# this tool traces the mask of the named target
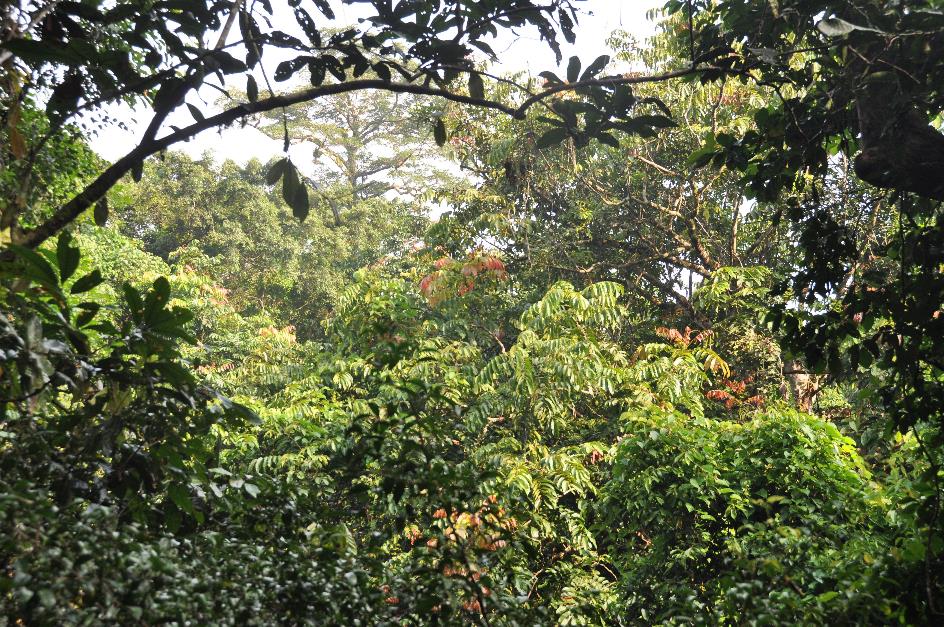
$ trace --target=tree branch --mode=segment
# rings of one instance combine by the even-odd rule
[[[178,143],[189,139],[207,129],[226,126],[244,117],[314,100],[326,96],[368,89],[438,97],[455,102],[495,110],[517,119],[523,119],[531,107],[554,94],[587,86],[607,86],[665,81],[713,69],[707,66],[648,76],[620,76],[556,85],[528,98],[516,108],[491,100],[477,98],[439,88],[415,84],[391,82],[379,79],[364,79],[314,87],[290,94],[276,95],[250,103],[245,103],[228,109],[159,138],[147,137],[134,149],[114,163],[67,203],[63,205],[43,224],[18,234],[16,241],[23,246],[36,247],[74,220],[106,193],[123,176],[150,156]]]
[[[244,0],[234,0],[225,24],[222,29],[219,37],[214,49],[219,50],[223,48],[233,25],[242,6]]]
[[[366,89],[374,89],[402,93],[410,93],[440,97],[460,103],[498,110],[514,117],[516,110],[497,102],[478,99],[436,88],[419,85],[389,82],[378,79],[364,79],[306,89],[292,94],[280,95],[236,106],[159,138],[147,139],[108,168],[82,191],[60,208],[43,224],[33,229],[22,232],[18,238],[18,244],[30,247],[36,247],[72,221],[106,193],[118,180],[146,158],[175,144],[191,138],[207,129],[226,126],[246,116],[265,112],[331,95]]]

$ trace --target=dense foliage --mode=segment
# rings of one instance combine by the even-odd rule
[[[938,624],[944,611],[944,456],[940,194],[940,13],[936,1],[667,2],[657,36],[643,45],[616,31],[609,55],[586,65],[574,57],[560,74],[497,77],[468,53],[496,56],[486,41],[500,29],[534,26],[551,47],[575,34],[570,2],[371,2],[372,16],[350,31],[330,26],[331,2],[28,2],[8,8],[0,36],[3,249],[0,264],[0,624],[410,625]],[[166,149],[200,131],[241,120],[284,142],[285,155],[270,162],[197,159]],[[154,119],[137,148],[109,166],[90,149],[90,127],[116,99],[145,106]],[[215,115],[187,102],[193,124],[161,130],[169,114],[215,76],[247,75]],[[275,95],[261,59],[280,55],[273,80],[304,76],[312,86]],[[289,159],[292,144],[312,150],[310,165]],[[283,33],[261,16],[299,27]]]

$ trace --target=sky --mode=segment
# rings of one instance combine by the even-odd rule
[[[562,45],[564,67],[570,56],[577,55],[587,64],[607,51],[606,38],[615,30],[624,30],[643,40],[654,32],[654,24],[645,17],[648,11],[663,4],[665,0],[587,0],[579,5],[584,13],[575,30],[578,39],[575,45]],[[216,160],[230,159],[242,163],[254,158],[266,161],[281,152],[281,143],[271,139],[251,127],[207,131],[190,141],[174,147],[194,157],[210,152]],[[534,75],[545,70],[557,71],[557,64],[553,52],[530,31],[518,37],[506,33],[491,45],[501,59],[495,69],[498,73],[528,72]],[[116,160],[134,147],[150,118],[123,107],[108,112],[127,126],[127,131],[116,126],[107,128],[92,140],[93,148],[106,159]],[[339,25],[355,23],[362,12],[357,7],[334,2]],[[190,100],[203,111],[214,109],[215,92],[206,89]],[[194,121],[185,107],[181,107],[169,116],[166,125],[184,126]],[[299,164],[310,158],[310,149],[304,146],[292,146],[292,158]],[[275,15],[274,23],[278,28],[282,19],[294,20],[290,17]]]

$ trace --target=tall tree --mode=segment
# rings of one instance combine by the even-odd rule
[[[378,199],[415,201],[437,175],[444,177],[431,155],[435,150],[429,131],[429,121],[417,118],[416,98],[409,95],[378,92],[350,92],[287,108],[284,120],[265,121],[263,128],[271,137],[281,138],[287,125],[291,143],[312,145],[312,165],[309,177],[316,198],[327,204],[333,214],[336,226],[341,226],[343,213],[361,202]]]
[[[287,32],[271,27],[272,3],[194,3],[181,10],[176,4],[129,0],[111,8],[72,3],[40,2],[4,6],[7,27],[1,44],[5,73],[2,97],[7,109],[32,89],[50,89],[47,111],[53,120],[52,129],[23,150],[25,157],[12,162],[20,179],[27,176],[49,140],[77,115],[92,115],[91,122],[102,121],[103,106],[118,101],[150,105],[149,123],[136,147],[114,163],[37,226],[23,228],[16,219],[25,209],[18,204],[6,208],[12,235],[22,244],[35,248],[99,200],[124,174],[140,175],[145,159],[208,129],[229,125],[249,117],[332,95],[369,90],[433,96],[494,110],[519,119],[532,107],[563,91],[578,90],[593,102],[580,107],[560,105],[553,135],[575,132],[582,146],[593,136],[608,136],[609,131],[647,132],[661,123],[635,105],[647,103],[631,97],[630,85],[701,73],[707,68],[693,67],[658,76],[598,76],[604,66],[597,61],[582,69],[579,59],[571,58],[565,81],[557,77],[539,92],[518,84],[519,104],[511,106],[483,97],[483,75],[475,68],[472,53],[477,50],[497,59],[488,42],[502,30],[533,26],[561,60],[557,33],[572,43],[577,12],[571,0],[537,4],[530,0],[466,0],[403,2],[394,6],[384,0],[371,0],[372,12],[357,26],[340,32],[316,25],[307,6],[289,1],[298,27]],[[186,98],[205,85],[226,92],[226,76],[246,75],[246,101],[209,115]],[[271,179],[283,181],[283,195],[297,217],[304,220],[310,208],[308,191],[295,166],[286,158],[270,171]],[[312,87],[275,93],[272,82],[286,82],[306,68]],[[165,128],[169,114],[185,103],[195,121],[182,128]],[[297,53],[271,69],[261,62],[264,51],[276,48]],[[329,20],[335,19],[329,2],[311,0],[315,10]],[[440,118],[433,125],[437,141],[444,142],[448,131]],[[254,70],[260,74],[270,95],[262,98]],[[239,24],[240,39],[228,44],[232,25]],[[461,76],[468,77],[468,94],[453,83]],[[362,78],[371,69],[378,78]],[[245,51],[245,61],[231,54]],[[339,82],[325,82],[329,73]]]
[[[181,153],[169,152],[164,159],[148,165],[139,183],[120,184],[110,195],[112,210],[121,231],[143,242],[146,251],[206,274],[229,292],[228,300],[243,312],[268,312],[284,325],[293,325],[302,339],[321,336],[321,325],[338,297],[352,281],[354,272],[362,267],[404,255],[421,234],[427,219],[412,204],[379,199],[362,200],[347,210],[342,224],[336,225],[326,206],[318,204],[309,219],[299,224],[275,190],[266,191],[265,168],[259,161],[251,161],[243,168],[230,161],[216,165],[209,156],[195,161]]]
[[[22,132],[12,135],[6,149],[23,156],[8,162],[19,180],[27,180],[38,158],[70,119],[89,114],[100,122],[104,105],[123,101],[150,108],[149,122],[136,147],[97,176],[77,195],[60,205],[46,220],[35,226],[18,224],[25,200],[3,207],[16,240],[31,247],[43,242],[96,202],[127,172],[139,176],[145,159],[205,130],[230,124],[253,114],[270,111],[333,94],[372,89],[401,93],[423,93],[502,109],[496,104],[450,90],[448,83],[473,67],[467,57],[476,48],[491,54],[487,41],[499,28],[535,26],[545,41],[556,49],[558,27],[570,40],[576,15],[569,0],[555,0],[543,6],[527,0],[425,2],[396,5],[377,0],[362,27],[336,32],[315,25],[312,9],[329,21],[335,18],[329,2],[278,4],[278,10],[291,9],[297,26],[290,33],[271,27],[267,17],[276,9],[270,2],[194,2],[183,8],[174,3],[129,0],[112,7],[81,3],[35,2],[4,4],[0,58],[3,64],[2,101],[7,112],[32,91],[48,89],[47,112],[53,122],[48,132],[24,145]],[[195,121],[183,128],[165,129],[166,117],[202,86],[211,84],[225,91],[226,76],[246,75],[247,101],[209,116],[188,102]],[[307,213],[307,191],[297,183],[297,170],[290,164],[279,172],[285,176],[285,195],[299,217]],[[276,94],[272,80],[285,82],[304,67],[308,68],[312,87]],[[272,68],[262,63],[266,51],[277,49],[295,55]],[[254,70],[261,74],[270,95],[261,98]],[[379,78],[358,78],[371,68]],[[325,83],[328,72],[339,82]],[[393,74],[401,75],[404,82],[393,81]]]

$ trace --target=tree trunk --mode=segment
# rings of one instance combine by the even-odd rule
[[[809,374],[800,362],[792,360],[783,365],[783,376],[786,383],[781,385],[780,391],[783,399],[787,401],[793,401],[801,412],[811,412],[816,400],[820,385],[820,379]]]

